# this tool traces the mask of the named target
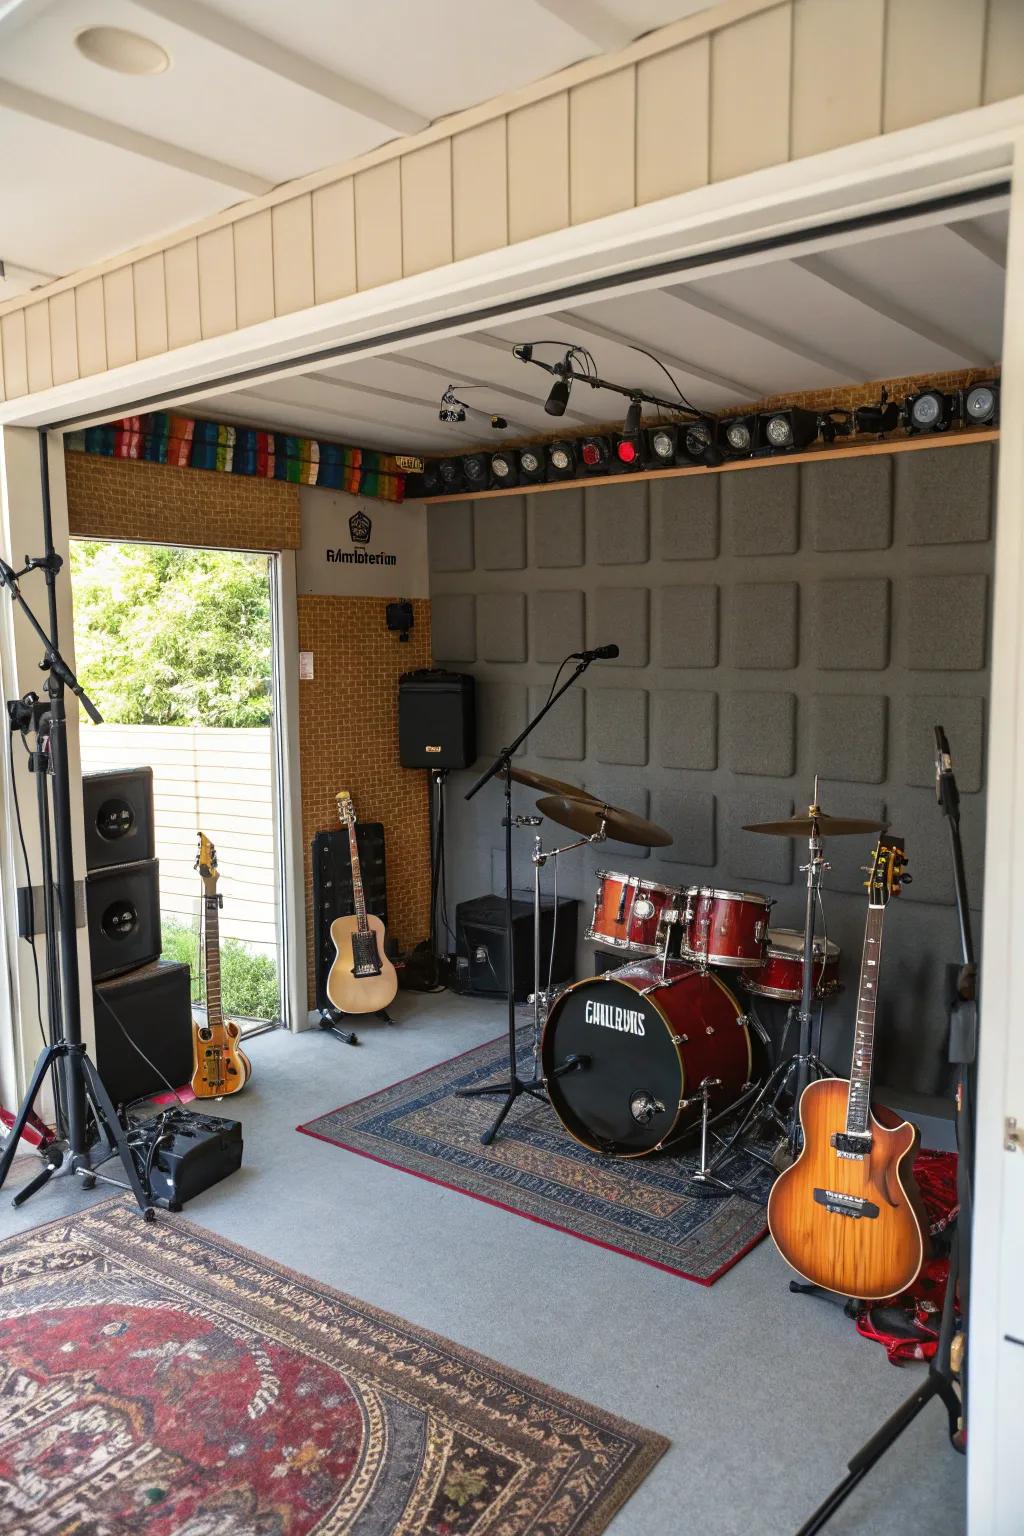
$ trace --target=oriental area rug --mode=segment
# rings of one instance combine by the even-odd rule
[[[52,1536],[73,1532],[119,1536],[471,1536],[596,1536],[664,1452],[667,1441],[209,1234],[177,1216],[144,1223],[133,1205],[120,1198],[0,1243],[0,1528],[6,1536]]]
[[[688,1142],[682,1154],[630,1159],[603,1158],[571,1139],[549,1106],[528,1096],[520,1097],[491,1146],[481,1146],[480,1136],[493,1121],[501,1099],[456,1097],[457,1089],[506,1079],[509,1072],[505,1038],[486,1044],[298,1127],[302,1132],[459,1191],[702,1284],[711,1285],[767,1233],[765,1210],[773,1173],[742,1153],[732,1153],[715,1171],[753,1197],[709,1195],[689,1177],[699,1164],[695,1148]],[[534,1064],[527,1044],[520,1046],[520,1074],[531,1078]]]

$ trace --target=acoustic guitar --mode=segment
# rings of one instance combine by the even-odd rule
[[[799,1105],[804,1140],[801,1155],[777,1180],[768,1199],[768,1222],[772,1237],[786,1261],[808,1282],[855,1299],[876,1300],[896,1295],[914,1283],[925,1256],[926,1228],[911,1170],[920,1135],[915,1126],[871,1102],[871,1081],[883,924],[887,902],[901,890],[905,860],[900,839],[880,837],[868,873],[868,905],[850,1079],[823,1079],[807,1085]]]
[[[222,899],[217,891],[218,873],[216,851],[210,840],[200,833],[198,854],[195,863],[203,885],[203,919],[206,998],[206,1020],[202,1023],[193,1018],[193,1072],[191,1087],[198,1098],[220,1097],[238,1092],[251,1076],[251,1063],[239,1044],[241,1030],[237,1022],[224,1020],[221,1000],[219,914]]]
[[[350,794],[343,790],[336,795],[340,821],[348,830],[355,913],[334,919],[329,932],[336,952],[326,983],[327,996],[334,1008],[343,1013],[369,1013],[384,1010],[393,1001],[398,989],[397,972],[384,953],[385,927],[380,918],[366,911],[356,833],[356,813]]]

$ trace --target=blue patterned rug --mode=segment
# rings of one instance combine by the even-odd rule
[[[697,1163],[696,1148],[687,1143],[684,1155],[664,1155],[632,1160],[599,1157],[572,1140],[548,1105],[525,1096],[514,1107],[493,1145],[484,1148],[478,1139],[492,1121],[500,1101],[455,1098],[457,1088],[501,1080],[507,1073],[506,1045],[501,1038],[297,1127],[301,1132],[464,1193],[704,1285],[711,1285],[766,1234],[765,1206],[773,1175],[762,1165],[737,1152],[718,1167],[719,1176],[757,1196],[757,1202],[737,1196],[711,1196],[687,1181]],[[532,1059],[526,1043],[519,1049],[523,1076],[532,1075]]]

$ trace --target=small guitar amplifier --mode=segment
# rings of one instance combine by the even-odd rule
[[[236,1171],[241,1166],[243,1146],[241,1122],[235,1120],[174,1107],[149,1118],[130,1117],[127,1127],[129,1142],[144,1184],[148,1186],[153,1204],[172,1211],[179,1211],[185,1202]]]
[[[437,669],[421,669],[402,675],[399,681],[399,757],[401,765],[408,768],[455,769],[468,767],[476,759],[475,679],[470,675]]]

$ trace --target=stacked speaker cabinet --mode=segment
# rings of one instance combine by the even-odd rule
[[[189,965],[159,961],[162,946],[158,862],[155,856],[155,828],[152,768],[142,768],[91,773],[83,777],[86,856],[86,912],[95,1003],[97,1066],[115,1103],[126,1103],[168,1086],[179,1088],[191,1078],[191,975]]]

